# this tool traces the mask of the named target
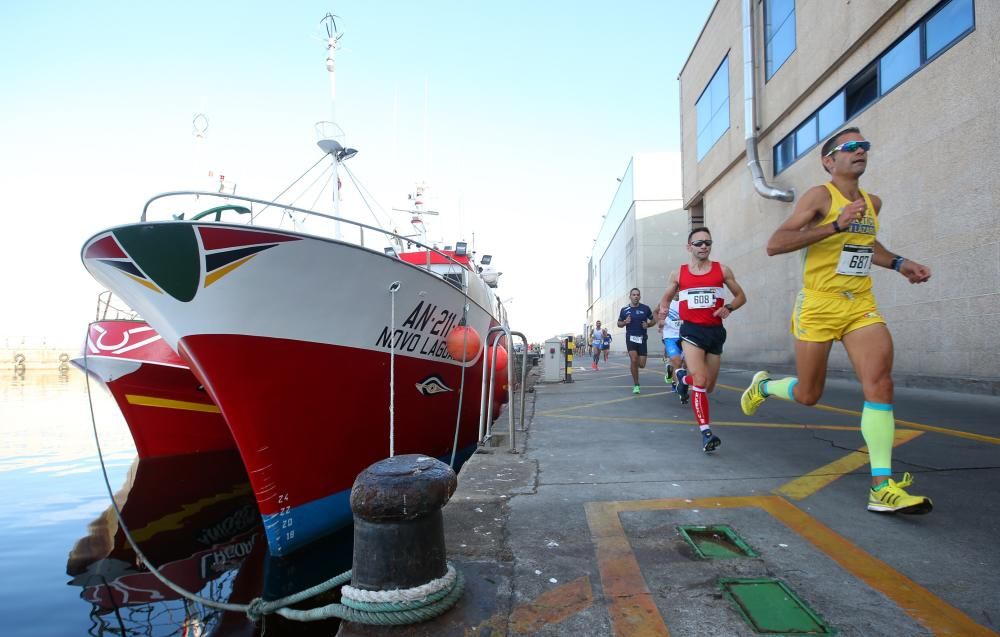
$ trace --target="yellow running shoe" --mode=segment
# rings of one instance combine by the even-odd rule
[[[761,390],[761,386],[762,382],[770,380],[769,373],[767,370],[758,372],[754,375],[750,385],[743,393],[740,400],[741,407],[744,414],[748,416],[753,415],[758,408],[767,399]]]
[[[908,494],[904,489],[912,484],[913,480],[911,474],[907,472],[898,483],[889,477],[887,485],[878,490],[870,489],[867,507],[868,511],[884,513],[925,514],[932,510],[933,504],[930,498]]]

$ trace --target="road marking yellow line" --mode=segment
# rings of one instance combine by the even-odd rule
[[[881,592],[896,603],[900,609],[937,635],[959,635],[970,637],[993,635],[997,634],[974,621],[960,610],[849,541],[783,498],[777,496],[761,497],[761,507],[791,529],[810,542],[849,572],[872,588]]]
[[[620,503],[587,502],[585,506],[588,523],[595,546],[598,565],[613,635],[617,637],[669,637],[669,632],[646,584],[618,516]]]
[[[711,426],[730,427],[759,428],[792,429],[801,430],[815,429],[820,430],[849,431],[859,431],[858,426],[787,423],[764,423],[740,421],[713,421]],[[627,422],[657,424],[688,425],[697,425],[695,420],[664,419],[658,418],[626,417],[593,416],[565,414],[558,410],[554,410],[547,412],[540,412],[541,415],[556,418],[576,420],[597,420],[602,421],[613,420],[617,422]]]
[[[464,632],[465,637],[473,637],[496,634],[535,634],[546,626],[558,623],[591,606],[593,602],[592,584],[588,575],[582,577],[547,591],[531,601],[517,606],[509,615],[498,613],[474,626],[467,626]]]
[[[977,623],[961,611],[858,547],[780,496],[748,496],[741,497],[702,498],[694,500],[672,499],[602,502],[586,503],[586,512],[597,554],[599,570],[614,634],[621,637],[637,635],[664,636],[669,633],[647,587],[619,517],[621,511],[650,511],[678,509],[761,508],[815,546],[852,575],[890,599],[905,613],[938,635],[986,636],[998,634]]]
[[[930,425],[904,420],[896,418],[894,422],[898,425],[904,425],[911,428],[961,438],[1000,445],[1000,437],[991,436],[973,433],[960,430]],[[860,418],[862,412],[820,404],[815,404],[813,408],[834,413],[855,416]],[[745,389],[717,383],[717,387],[742,393]]]
[[[584,576],[542,594],[529,603],[518,606],[511,615],[510,627],[516,634],[534,634],[548,625],[561,622],[574,614],[591,606],[593,602],[592,588],[589,576]]]
[[[215,405],[194,402],[157,398],[149,396],[126,394],[126,401],[130,404],[142,406],[165,408],[211,413],[221,413],[220,409]]]
[[[870,459],[865,445],[858,450],[800,477],[793,480],[777,488],[772,492],[797,500],[804,499],[843,476],[869,464]],[[893,447],[896,447],[917,437],[921,436],[925,432],[909,429],[896,429]]]
[[[635,394],[631,394],[626,397],[588,403],[558,408],[541,412],[541,415],[554,415],[569,411],[573,411],[581,409],[586,409],[597,406],[617,403],[627,401],[636,400]],[[639,398],[660,396],[673,392],[665,391],[655,393],[640,395]]]

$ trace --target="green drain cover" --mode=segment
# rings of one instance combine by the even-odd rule
[[[722,559],[747,556],[752,557],[757,557],[757,555],[746,542],[727,525],[715,525],[713,526],[679,526],[678,529],[684,539],[692,546],[699,557],[706,559]]]
[[[772,579],[721,579],[720,585],[725,595],[734,603],[741,614],[757,633],[771,635],[833,635],[836,631],[830,627],[781,581]]]

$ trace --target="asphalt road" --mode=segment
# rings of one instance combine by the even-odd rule
[[[870,474],[858,425],[863,398],[855,381],[830,380],[820,404],[812,408],[771,399],[750,419],[741,413],[738,398],[754,371],[724,368],[711,399],[712,430],[724,441],[716,453],[704,454],[690,405],[681,405],[663,381],[660,358],[652,358],[642,376],[642,394],[634,396],[624,356],[619,354],[598,371],[577,367],[573,383],[536,384],[529,397],[527,428],[516,435],[517,454],[507,452],[506,441],[473,457],[459,475],[459,489],[444,510],[448,556],[467,576],[467,591],[457,607],[434,622],[392,632],[399,635],[757,636],[749,621],[780,623],[786,619],[758,606],[740,611],[722,587],[729,580],[775,580],[787,587],[809,611],[791,611],[825,624],[841,635],[875,636],[994,635],[1000,630],[1000,432],[1000,398],[905,388],[897,389],[894,471],[910,471],[916,480],[909,491],[932,497],[935,510],[922,516],[872,514],[865,509]],[[749,548],[751,556],[704,560],[682,534],[681,527],[726,526]],[[505,413],[497,430],[508,427]]]

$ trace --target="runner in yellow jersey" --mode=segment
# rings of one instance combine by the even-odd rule
[[[803,286],[796,300],[790,328],[795,339],[796,376],[772,380],[767,371],[758,372],[741,398],[742,411],[749,417],[769,396],[813,406],[821,397],[825,383],[829,353],[835,340],[842,341],[863,389],[865,399],[861,419],[861,430],[869,451],[872,478],[867,510],[882,513],[927,513],[933,508],[930,498],[909,494],[904,489],[913,482],[908,472],[898,483],[892,478],[891,461],[894,433],[892,364],[894,344],[871,291],[870,268],[875,265],[896,270],[912,283],[923,283],[931,277],[929,268],[888,251],[876,240],[882,203],[879,198],[860,189],[859,179],[866,169],[870,144],[854,126],[838,132],[824,144],[820,154],[823,167],[831,176],[831,182],[809,189],[799,201],[790,217],[775,230],[767,245],[768,256],[801,250]]]

